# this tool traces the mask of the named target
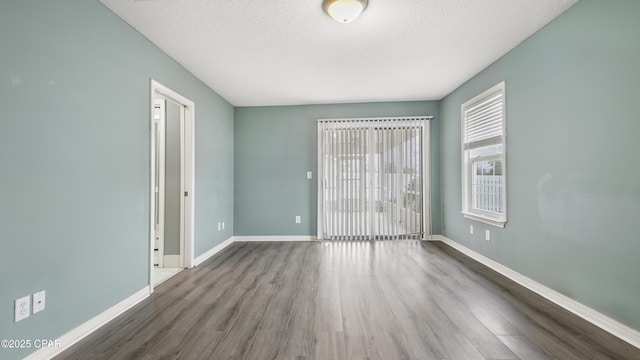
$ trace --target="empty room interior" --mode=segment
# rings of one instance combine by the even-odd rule
[[[225,0],[1,0],[0,11],[0,359],[605,359],[640,359],[640,162],[636,158],[640,133],[640,0],[465,0],[278,0],[253,1]]]

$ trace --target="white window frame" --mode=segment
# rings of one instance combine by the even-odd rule
[[[506,86],[504,80],[476,96],[461,105],[461,138],[462,168],[462,215],[467,218],[498,227],[504,228],[507,221],[507,196],[506,141]],[[502,153],[489,155],[471,159],[468,154],[472,149],[465,149],[466,115],[467,110],[475,107],[487,101],[490,97],[498,92],[502,92],[502,132],[501,137]],[[473,191],[472,187],[473,169],[473,163],[480,160],[489,160],[491,159],[500,159],[502,163],[502,168],[503,184],[501,196],[503,213],[499,213],[478,209],[473,207]]]

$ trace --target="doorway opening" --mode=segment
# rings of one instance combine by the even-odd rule
[[[151,79],[151,175],[150,262],[149,283],[151,291],[158,285],[182,270],[193,266],[194,205],[193,201],[194,185],[194,103],[167,87]]]

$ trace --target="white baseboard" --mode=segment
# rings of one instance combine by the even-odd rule
[[[275,241],[279,242],[283,242],[294,241],[292,242],[301,241],[318,241],[316,236],[303,235],[301,236],[235,236],[233,241],[242,242],[271,242]]]
[[[163,263],[163,267],[166,268],[179,268],[180,266],[180,255],[164,255]]]
[[[24,358],[24,360],[45,360],[50,359],[59,354],[107,323],[123,313],[151,295],[149,286],[145,286],[144,288],[81,325],[63,335],[59,339],[61,347],[44,347]]]
[[[232,237],[214,247],[213,248],[194,259],[193,266],[197,266],[201,264],[207,260],[211,257],[218,253],[228,246],[232,244],[234,241],[234,237]]]
[[[434,235],[432,241],[440,241],[457,250],[469,257],[490,268],[526,288],[534,292],[570,312],[632,345],[640,349],[640,332],[625,325],[585,305],[527,277],[517,272],[456,242],[441,235]]]
[[[440,241],[499,273],[526,288],[536,293],[550,301],[636,347],[640,349],[640,332],[625,325],[613,319],[519,273],[452,240],[440,235],[432,235],[426,238],[427,241]],[[151,293],[150,288],[147,286],[59,338],[62,346],[57,348],[42,348],[26,357],[25,360],[50,359],[59,354],[107,323],[148,297]],[[236,241],[316,241],[316,236],[240,236],[230,238],[195,259],[193,266],[197,266]]]

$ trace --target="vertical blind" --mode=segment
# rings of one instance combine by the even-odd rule
[[[335,240],[394,239],[421,239],[430,232],[429,189],[429,116],[412,117],[318,120],[318,238]]]

